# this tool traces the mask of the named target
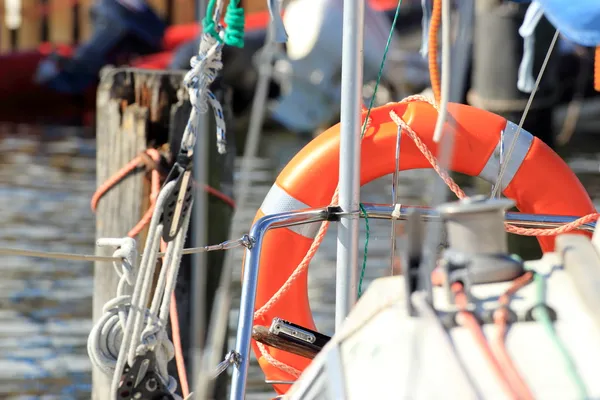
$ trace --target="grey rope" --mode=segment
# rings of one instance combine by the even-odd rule
[[[22,256],[49,259],[81,261],[116,262],[121,262],[123,258],[119,256],[105,256],[78,254],[72,253],[50,252],[13,248],[0,248],[0,256]],[[243,246],[247,247],[250,241],[248,234],[238,239],[225,241],[218,244],[199,247],[186,248],[182,250],[182,254],[184,255],[216,251],[228,250]],[[165,256],[165,253],[158,252],[159,257]],[[140,255],[135,257],[142,257]]]
[[[86,261],[113,262],[120,262],[121,258],[113,256],[84,255],[67,253],[37,251],[33,250],[10,248],[0,248],[0,256],[24,256],[50,259],[63,260]]]

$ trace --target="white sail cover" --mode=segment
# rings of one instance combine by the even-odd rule
[[[360,300],[342,328],[291,388],[286,399],[350,399],[508,399],[469,332],[461,327],[454,327],[446,335],[437,318],[426,317],[408,317],[405,305],[403,276],[377,279]],[[600,334],[598,313],[600,298],[600,259],[598,248],[587,237],[570,234],[557,238],[557,253],[546,253],[543,259],[527,264],[545,277],[545,303],[557,313],[554,329],[564,345],[585,385],[590,399],[600,399],[600,381],[597,377],[597,364],[600,359]],[[581,399],[576,385],[570,377],[560,352],[540,322],[524,321],[525,313],[536,304],[536,285],[531,283],[516,293],[509,305],[522,322],[510,324],[506,338],[506,345],[511,358],[529,386],[536,399]],[[497,308],[497,298],[509,287],[510,283],[475,285],[471,291],[478,314]],[[443,289],[435,288],[434,301],[438,316],[442,316],[452,308]],[[484,332],[490,343],[496,337],[496,327],[492,324],[484,324]],[[600,236],[593,241],[600,245]]]

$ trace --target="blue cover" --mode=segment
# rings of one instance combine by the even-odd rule
[[[566,38],[580,45],[591,47],[595,47],[600,45],[600,0],[534,0],[540,3],[546,17]],[[521,3],[530,1],[516,0],[512,0]]]

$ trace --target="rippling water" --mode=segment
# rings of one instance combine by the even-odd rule
[[[0,398],[22,399],[45,395],[44,399],[88,399],[90,390],[90,366],[86,351],[86,341],[91,325],[92,263],[88,263],[13,257],[3,257],[0,262]],[[15,247],[39,250],[93,254],[95,237],[94,217],[89,208],[89,201],[95,188],[95,140],[89,133],[79,129],[60,127],[44,129],[24,126],[0,127],[0,247]],[[309,295],[318,328],[329,335],[333,332],[335,256],[335,227],[332,227],[311,267],[309,275]],[[272,156],[259,162],[251,197],[238,217],[236,228],[240,234],[247,230],[256,210],[279,170],[302,144],[299,139],[283,136],[269,139],[265,151]],[[600,154],[588,145],[592,141],[597,151],[600,147],[595,135],[586,141],[585,152],[571,148],[565,156],[596,201],[600,192]],[[364,285],[389,270],[389,225],[383,221],[370,221],[372,233]],[[426,183],[435,178],[429,170],[401,174],[400,201],[404,204],[425,204],[427,199],[424,195]],[[363,202],[389,202],[391,179],[385,178],[363,188]],[[250,386],[252,399],[271,392],[260,371],[256,366],[251,369]],[[237,323],[237,310],[233,310],[230,319],[233,328]],[[361,254],[365,235],[363,222],[361,228]],[[239,291],[234,296],[234,305],[239,304]],[[233,274],[239,288],[239,270]],[[241,260],[241,250],[236,254]]]
[[[16,257],[2,257],[0,265],[0,397],[6,398],[10,395],[51,394],[61,398],[87,398],[90,388],[90,369],[85,346],[91,323],[92,263],[87,263]],[[95,236],[94,218],[89,208],[89,197],[95,186],[95,140],[81,130],[62,128],[40,129],[22,126],[13,128],[11,133],[0,137],[0,246],[63,252],[92,253]]]

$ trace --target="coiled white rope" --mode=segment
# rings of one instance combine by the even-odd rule
[[[88,352],[92,362],[108,375],[113,374],[115,367],[123,332],[125,328],[131,297],[131,293],[135,280],[134,266],[137,260],[136,240],[127,237],[120,239],[98,239],[97,246],[109,246],[118,248],[112,255],[121,259],[121,263],[112,262],[120,279],[118,284],[116,297],[111,301],[105,304],[102,317],[93,327],[88,339]]]
[[[176,182],[169,182],[161,191],[157,199],[155,211],[151,220],[143,256],[136,277],[132,269],[137,256],[135,250],[135,241],[129,238],[119,239],[99,239],[99,245],[107,245],[120,246],[113,256],[124,258],[119,273],[120,279],[116,297],[105,305],[105,313],[94,326],[88,340],[88,349],[91,361],[107,375],[113,374],[111,395],[116,396],[125,364],[132,366],[137,356],[143,356],[149,351],[153,351],[156,357],[157,372],[174,397],[177,384],[174,378],[168,375],[167,364],[174,356],[174,349],[166,332],[170,295],[174,288],[190,216],[189,210],[184,217],[184,224],[173,241],[169,242],[166,252],[164,265],[161,271],[150,309],[146,307],[150,293],[158,255],[163,226],[160,221],[164,204],[175,187]],[[133,294],[129,293],[133,285]]]

